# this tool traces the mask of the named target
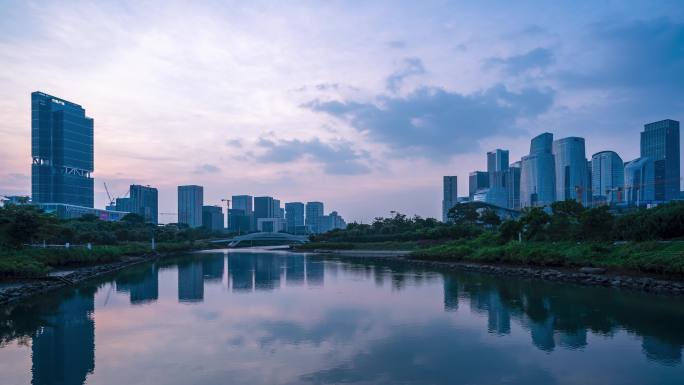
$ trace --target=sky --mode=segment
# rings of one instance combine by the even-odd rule
[[[601,150],[615,150],[626,162],[639,156],[639,134],[645,123],[669,118],[684,122],[684,7],[680,1],[467,1],[201,1],[40,2],[0,0],[0,195],[30,194],[30,93],[37,90],[80,104],[95,121],[95,207],[105,207],[105,181],[114,197],[123,195],[132,183],[158,187],[161,213],[176,213],[176,185],[203,184],[205,204],[222,204],[221,199],[237,194],[268,195],[287,201],[324,201],[326,213],[336,209],[346,220],[367,222],[394,211],[426,217],[440,217],[443,175],[457,175],[459,195],[467,195],[469,171],[486,169],[486,152],[498,148],[509,149],[511,162],[528,153],[530,137],[549,131],[556,137],[585,136],[588,157]],[[175,214],[164,214],[160,222],[175,222]]]

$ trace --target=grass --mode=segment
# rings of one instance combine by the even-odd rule
[[[591,266],[604,268],[663,274],[684,274],[684,242],[648,242],[613,244],[609,243],[547,242],[512,242],[500,244],[485,236],[476,239],[455,241],[416,251],[410,255],[417,259],[511,264],[536,266],[565,267]]]
[[[39,248],[26,248],[17,250],[7,249],[0,249],[0,278],[37,278],[45,275],[51,270],[56,268],[89,266],[119,261],[125,256],[139,256],[152,251],[148,243],[127,243],[120,245],[112,245],[94,246],[92,250],[81,248],[60,249],[52,248],[45,249]],[[168,252],[183,251],[210,248],[205,242],[195,242],[191,244],[187,242],[175,242],[171,243],[157,243],[156,252]]]

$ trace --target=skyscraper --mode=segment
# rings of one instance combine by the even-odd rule
[[[143,217],[147,223],[158,224],[158,190],[149,186],[135,185],[130,185],[129,194],[130,192],[130,198],[123,198],[127,200],[120,201],[117,198],[117,210],[119,210],[119,203],[122,203],[122,209],[127,205],[130,210],[125,210],[139,215]]]
[[[654,162],[655,178],[654,184],[655,201],[662,202],[668,201],[679,198],[680,190],[680,145],[679,122],[674,120],[668,119],[644,125],[644,130],[641,134],[640,153],[642,158],[646,157]]]
[[[602,151],[592,155],[591,166],[591,178],[592,204],[619,204],[622,199],[624,184],[624,163],[621,157],[616,153],[612,151]]]
[[[252,231],[256,228],[254,217],[253,206],[253,197],[250,195],[232,195],[232,208],[237,210],[241,210],[242,212],[240,215],[247,217],[247,219],[241,217],[236,223],[240,223],[239,228],[235,228],[235,230],[230,230],[241,233]],[[233,212],[230,212],[229,219],[233,214]],[[244,228],[245,223],[247,224],[247,228]]]
[[[506,173],[506,179],[508,184],[507,193],[507,208],[516,210],[520,210],[520,197],[521,175],[521,160],[510,165]]]
[[[202,226],[203,187],[196,185],[187,185],[183,186],[178,186],[178,224],[187,224],[189,227],[194,228]]]
[[[655,163],[649,157],[642,157],[626,163],[624,170],[624,180],[625,186],[624,199],[630,205],[640,206],[652,203],[656,201],[655,196],[655,174],[656,176]]]
[[[442,212],[442,221],[446,223],[448,219],[448,212],[457,202],[457,176],[443,176],[443,189]]]
[[[80,105],[40,92],[33,92],[31,96],[32,176],[32,199],[34,203],[58,203],[89,207],[93,207],[94,200],[92,172],[94,171],[94,144],[93,140],[94,130],[93,119],[86,116],[85,111]]]
[[[590,193],[588,188],[589,180],[584,138],[576,137],[567,137],[553,142],[552,150],[554,157],[556,185],[556,201],[575,200],[585,205],[588,205]]]
[[[506,150],[497,149],[487,153],[487,171],[489,178],[489,190],[486,196],[486,202],[501,207],[507,207],[508,203],[508,185],[507,181],[509,164],[508,166],[509,152]]]
[[[553,135],[550,133],[544,133],[537,136],[531,140],[530,151],[529,155],[522,158],[521,162],[520,181],[520,208],[550,205],[555,199],[555,164],[552,152]]]
[[[307,202],[305,207],[306,215],[305,222],[306,226],[310,228],[312,232],[317,233],[320,231],[319,221],[319,217],[324,216],[324,204],[321,202]]]
[[[301,202],[289,202],[285,204],[285,213],[287,225],[287,231],[291,233],[297,233],[297,228],[305,226],[305,205]]]
[[[475,194],[480,190],[485,189],[489,187],[489,176],[487,172],[483,171],[474,171],[469,174],[469,196],[472,201]]]
[[[254,197],[254,213],[255,221],[258,221],[258,219],[269,218],[275,218],[274,209],[274,199],[269,196],[263,196],[259,197]]]
[[[222,231],[224,228],[224,215],[221,206],[202,206],[202,226],[209,230],[214,231]]]
[[[245,214],[251,214],[253,210],[253,197],[250,195],[232,195],[232,209],[244,210]]]

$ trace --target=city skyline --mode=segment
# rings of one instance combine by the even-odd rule
[[[639,158],[639,136],[644,124],[665,119],[684,121],[681,44],[684,14],[678,2],[662,2],[656,11],[646,2],[613,5],[586,3],[573,5],[586,21],[567,12],[570,4],[549,9],[545,20],[536,20],[532,2],[503,7],[445,6],[429,3],[423,7],[331,4],[308,7],[295,3],[288,7],[248,5],[235,9],[212,4],[203,7],[169,2],[160,13],[148,8],[110,5],[80,7],[76,12],[47,4],[43,10],[24,3],[9,3],[0,19],[0,57],[11,76],[0,77],[0,132],[5,150],[0,155],[0,194],[30,195],[30,93],[37,90],[81,104],[95,123],[95,208],[108,204],[102,181],[118,196],[132,184],[149,185],[159,188],[159,212],[176,212],[176,185],[195,184],[205,187],[205,204],[221,204],[220,199],[242,193],[276,196],[283,202],[321,200],[341,211],[348,220],[368,222],[391,211],[440,218],[443,175],[455,175],[465,182],[472,170],[486,170],[485,152],[504,147],[515,161],[529,153],[529,139],[545,131],[557,138],[585,137],[587,158],[601,151],[614,151],[626,162]],[[190,39],[180,31],[202,25],[202,33]],[[312,15],[335,15],[335,22],[310,20]],[[400,21],[397,25],[376,23],[389,15]],[[458,185],[458,196],[468,196],[468,184]],[[90,53],[84,62],[76,52]],[[506,15],[513,23],[499,23]],[[92,20],[109,20],[102,26]],[[353,22],[362,15],[364,23]]]

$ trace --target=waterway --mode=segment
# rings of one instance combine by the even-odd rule
[[[0,310],[0,384],[30,384],[422,384],[683,384],[684,299],[608,288],[578,286],[468,272],[442,271],[387,259],[361,260],[259,250],[199,252],[168,260],[135,266],[81,285],[57,291]]]

